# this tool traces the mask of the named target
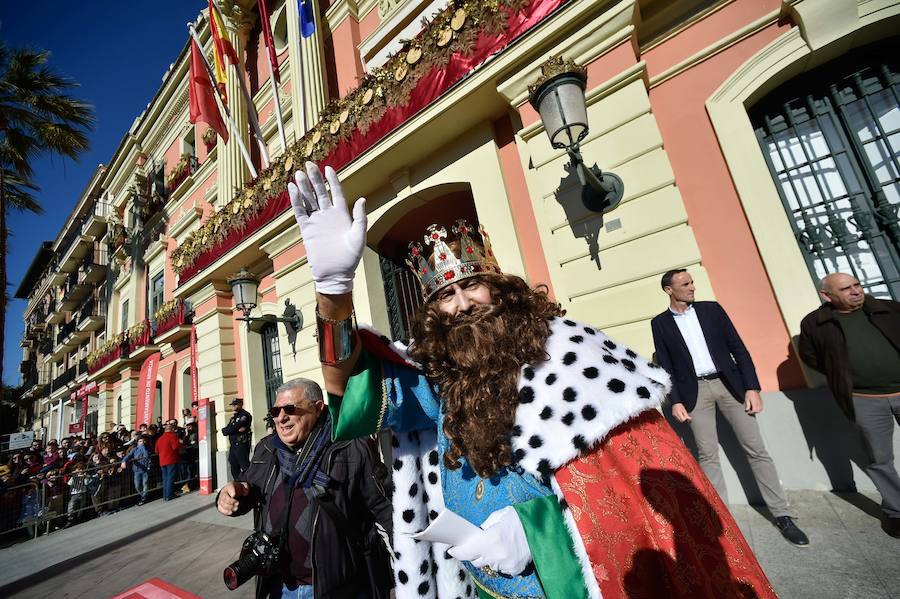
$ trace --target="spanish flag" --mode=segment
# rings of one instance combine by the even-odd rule
[[[238,65],[239,61],[233,46],[230,41],[219,11],[213,0],[208,0],[209,10],[209,19],[211,34],[213,39],[215,66],[214,70],[220,95],[223,103],[227,103],[226,88],[227,77],[225,59],[227,58],[231,64]]]

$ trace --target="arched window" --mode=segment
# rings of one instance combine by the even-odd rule
[[[276,391],[283,382],[280,348],[277,327],[275,323],[267,323],[261,328],[260,335],[262,339],[262,348],[267,407],[271,408],[274,404]]]
[[[850,53],[790,81],[767,96],[750,111],[757,137],[814,281],[833,272],[847,272],[858,278],[869,295],[900,300],[900,107],[900,38],[893,38]]]
[[[465,219],[471,225],[477,228],[478,220],[471,191],[465,190],[443,194],[429,201],[425,205],[410,211],[400,217],[378,243],[378,249],[392,339],[406,342],[410,339],[413,314],[423,302],[420,282],[406,264],[409,241],[421,240],[428,226],[435,223],[444,225],[449,230],[457,219]]]

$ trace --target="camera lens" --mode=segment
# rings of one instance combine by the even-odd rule
[[[249,553],[236,561],[224,569],[223,575],[224,583],[229,590],[234,590],[245,583],[252,577],[258,573],[259,567],[259,557],[253,553]]]

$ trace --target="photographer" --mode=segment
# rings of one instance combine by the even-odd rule
[[[312,380],[296,379],[279,387],[271,414],[275,423],[275,434],[263,438],[256,447],[250,467],[237,480],[224,485],[217,498],[217,508],[224,515],[239,516],[255,508],[255,533],[245,541],[240,559],[225,570],[226,585],[233,590],[253,575],[257,576],[257,597],[379,598],[388,596],[392,578],[389,555],[375,524],[390,535],[392,529],[390,504],[385,491],[386,468],[378,459],[370,440],[331,443],[331,419],[323,401],[321,388]]]

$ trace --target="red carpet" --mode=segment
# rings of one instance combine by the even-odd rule
[[[152,578],[113,597],[110,599],[203,599],[199,596],[179,588],[169,583],[158,578]]]

